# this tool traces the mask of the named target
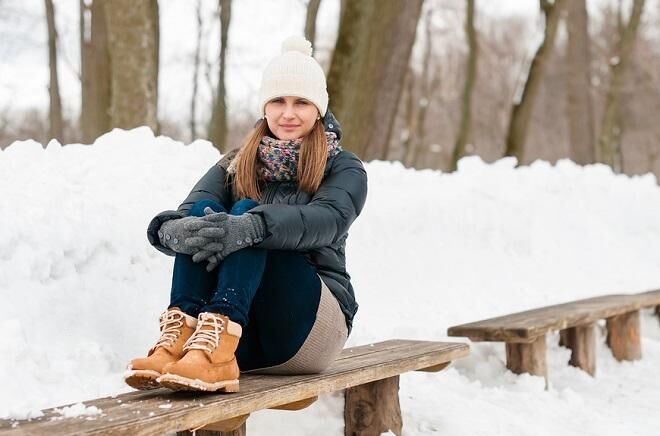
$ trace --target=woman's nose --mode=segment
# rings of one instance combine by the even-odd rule
[[[283,116],[286,118],[293,118],[295,115],[294,106],[292,105],[287,104],[284,109]]]

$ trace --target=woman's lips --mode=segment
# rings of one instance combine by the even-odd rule
[[[294,125],[281,125],[282,128],[289,130],[295,129],[300,126]]]

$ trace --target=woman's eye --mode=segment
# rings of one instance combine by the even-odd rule
[[[297,104],[305,105],[309,104],[309,102],[305,100],[300,100],[296,102],[298,103]]]

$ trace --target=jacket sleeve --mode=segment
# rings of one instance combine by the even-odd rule
[[[217,164],[208,170],[206,174],[196,183],[186,198],[180,205],[176,211],[172,210],[163,211],[154,217],[148,225],[147,234],[148,240],[155,248],[164,253],[173,256],[177,253],[162,245],[158,236],[158,231],[163,223],[172,219],[176,219],[188,216],[189,211],[194,203],[201,200],[211,200],[220,204],[227,208],[230,201],[230,196],[225,187],[226,169]]]
[[[307,205],[273,204],[260,205],[248,212],[262,215],[266,225],[266,235],[263,241],[256,246],[269,249],[304,250],[329,246],[337,242],[347,233],[350,226],[360,213],[365,203],[367,192],[367,175],[361,161],[354,154],[343,151],[347,155],[335,163]]]

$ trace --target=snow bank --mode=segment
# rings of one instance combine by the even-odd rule
[[[407,170],[397,163],[373,162],[367,165],[370,181],[367,206],[352,228],[346,253],[360,307],[349,346],[391,338],[444,339],[447,326],[522,309],[610,292],[639,292],[660,285],[660,191],[653,176],[630,177],[614,174],[603,165],[580,167],[567,160],[552,166],[542,161],[516,170],[510,158],[488,165],[476,157],[462,159],[457,173]],[[199,177],[221,157],[206,140],[185,145],[142,129],[114,131],[99,138],[93,146],[48,144],[46,148],[33,141],[16,142],[0,154],[0,292],[5,310],[0,320],[0,418],[38,417],[40,409],[126,392],[121,376],[128,359],[145,353],[157,337],[157,317],[168,301],[172,261],[149,246],[145,235],[146,225],[155,213],[176,207]],[[494,435],[563,434],[584,435],[655,434],[660,424],[654,405],[660,400],[660,334],[656,318],[643,314],[643,361],[617,364],[599,337],[597,378],[593,379],[566,364],[569,351],[552,344],[548,349],[550,388],[547,392],[540,378],[506,372],[502,344],[473,344],[471,355],[440,374],[412,374],[402,377],[401,399],[406,435],[438,434],[449,435],[482,434]],[[342,434],[342,396],[330,395],[297,414],[267,411],[254,414],[248,423],[249,431],[285,434]]]

